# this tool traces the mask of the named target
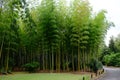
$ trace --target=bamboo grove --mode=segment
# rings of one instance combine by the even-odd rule
[[[93,13],[92,8],[87,0],[74,0],[69,3],[65,0],[42,0],[41,2],[37,1],[41,4],[33,5],[34,2],[31,1],[31,3],[25,0],[1,0],[0,5],[0,71],[4,70],[6,72],[10,69],[19,68],[19,70],[22,70],[22,66],[27,63],[30,62],[36,61],[40,63],[39,69],[45,71],[58,71],[56,72],[65,71],[89,71],[90,69],[91,68],[87,65],[89,64],[91,59],[93,58],[98,59],[99,55],[99,51],[100,47],[104,40],[105,35],[107,31],[111,24],[105,17],[106,11],[102,10],[97,13]],[[32,6],[29,5],[31,4]]]

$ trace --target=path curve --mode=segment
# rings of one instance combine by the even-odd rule
[[[96,80],[120,80],[120,68],[116,68],[104,67],[105,71],[105,74],[101,77],[98,79]]]

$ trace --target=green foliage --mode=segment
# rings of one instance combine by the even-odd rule
[[[120,52],[120,33],[115,39],[115,47],[117,52]]]
[[[120,51],[120,45],[119,47],[120,41],[119,43],[120,39],[120,36],[118,35],[119,36],[115,38],[113,37],[112,36],[109,42],[109,46],[108,47],[106,46],[104,47],[101,55],[101,58],[100,58],[103,63],[104,64],[110,66],[120,66],[120,62],[119,64],[120,60],[119,58],[120,54],[119,55]]]
[[[92,14],[92,8],[87,0],[77,0],[71,1],[69,7],[65,1],[67,0],[42,0],[40,4],[34,8],[29,8],[29,0],[3,0],[4,5],[3,9],[0,9],[0,60],[1,58],[0,63],[6,65],[2,65],[2,67],[6,66],[6,71],[7,71],[9,67],[13,66],[21,68],[21,64],[22,65],[28,62],[37,61],[41,63],[40,68],[44,70],[58,70],[58,71],[62,70],[67,71],[65,70],[70,70],[72,69],[73,71],[78,70],[88,70],[85,68],[90,68],[87,65],[91,59],[92,58],[96,57],[94,58],[98,59],[100,46],[104,39],[105,35],[110,23],[107,21],[105,16],[106,12],[102,10],[95,15]],[[26,64],[26,68],[28,68],[28,70],[34,70],[37,64],[30,63]],[[90,65],[96,65],[95,72],[100,64],[100,63],[95,60],[92,61],[95,63]],[[15,65],[10,65],[11,61],[10,62],[11,59],[14,64]],[[73,65],[69,66],[69,63]],[[115,45],[118,46],[120,45]],[[17,62],[20,61],[19,63]]]
[[[109,55],[104,56],[104,61],[106,65],[111,66],[115,66],[120,67],[120,53],[110,53],[112,54],[107,54]]]
[[[105,45],[103,45],[103,48],[101,50],[100,58],[99,58],[104,65],[105,65],[105,64],[104,60],[105,62],[104,57],[105,56],[111,53],[110,49]]]
[[[40,65],[39,62],[30,62],[32,63],[27,63],[23,66],[26,70],[26,71],[30,72],[34,72],[38,69]]]
[[[111,37],[110,41],[109,42],[109,48],[111,52],[116,53],[117,51],[117,49],[115,45],[115,41],[114,37]]]
[[[112,61],[113,57],[115,57],[115,54],[111,53],[113,54],[107,55],[105,55],[104,58],[104,62],[108,65],[113,64],[112,62],[111,64],[111,59]]]
[[[89,64],[90,68],[96,73],[97,71],[103,69],[103,66],[101,62],[96,59],[91,59],[90,63]]]

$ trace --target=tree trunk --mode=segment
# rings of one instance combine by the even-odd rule
[[[45,62],[45,67],[46,65],[45,69],[48,70],[48,59],[49,61],[48,56],[50,54],[47,54],[47,49],[45,52],[45,59],[46,57]]]
[[[74,67],[74,57],[73,48],[72,51],[72,70],[74,71],[75,70]]]
[[[83,70],[85,73],[86,69],[86,56],[85,49],[83,49],[83,55],[84,63],[83,67],[84,66]]]
[[[56,72],[58,72],[58,62],[59,64],[58,60],[58,56],[59,58],[58,53],[56,53],[55,58],[55,67],[56,65],[55,69],[56,67]]]
[[[48,54],[49,56],[49,70],[51,71],[52,70],[51,66],[52,68],[52,53],[49,52]],[[49,49],[49,51],[50,51],[50,50]]]
[[[6,55],[5,64],[5,73],[9,72],[8,71],[9,59],[9,51],[10,43],[9,41],[8,50],[8,51]]]
[[[66,66],[68,72],[69,70],[69,65],[68,56],[68,52],[66,55]]]
[[[53,73],[54,67],[54,51],[52,46],[52,66],[51,69]]]
[[[26,47],[24,46],[23,45],[24,49],[25,56],[24,59],[24,63],[27,63],[27,58]]]
[[[42,63],[43,67],[43,70],[45,70],[45,62],[44,53],[44,51],[42,55],[43,65]]]
[[[64,57],[64,53],[62,53],[62,61],[63,71],[65,71],[65,62]]]
[[[78,44],[78,71],[80,71],[80,55],[79,46],[79,42]]]
[[[60,58],[60,50],[59,48],[58,57],[58,72],[60,72],[60,63],[61,65]]]
[[[0,50],[0,58],[1,60],[2,50],[4,42],[4,38],[5,36],[4,34],[3,38]]]

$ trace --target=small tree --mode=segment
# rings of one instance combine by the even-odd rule
[[[93,72],[97,73],[97,71],[103,68],[103,66],[101,62],[95,59],[91,59],[90,63],[89,64],[90,67]]]

